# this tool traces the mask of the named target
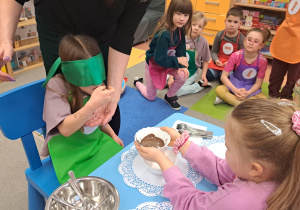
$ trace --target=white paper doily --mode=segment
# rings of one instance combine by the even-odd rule
[[[134,145],[130,149],[122,154],[121,158],[121,162],[118,168],[119,173],[123,176],[124,182],[130,187],[138,189],[140,193],[146,196],[152,197],[156,196],[160,196],[165,197],[163,194],[163,186],[165,183],[163,176],[152,173],[148,168],[148,167],[139,154]],[[190,164],[186,160],[182,158],[179,153],[178,159],[176,164],[180,169],[184,176],[185,176],[195,185],[201,181],[203,177],[195,170],[191,168]]]
[[[141,204],[134,209],[135,210],[173,210],[173,207],[170,201],[168,201],[160,203],[156,202],[146,202]]]

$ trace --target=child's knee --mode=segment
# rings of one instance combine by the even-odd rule
[[[185,77],[185,73],[183,71],[179,71],[179,72],[176,76],[175,80],[180,81],[184,81],[184,82],[188,79]]]

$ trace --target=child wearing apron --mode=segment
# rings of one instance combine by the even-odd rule
[[[111,87],[107,88],[102,84],[106,78],[103,57],[95,40],[86,36],[74,36],[68,35],[61,40],[59,48],[59,57],[51,68],[46,80],[43,86],[46,86],[46,91],[44,103],[44,109],[43,118],[46,123],[46,136],[44,146],[41,155],[46,156],[50,155],[58,181],[62,184],[68,180],[68,171],[74,170],[76,177],[87,176],[105,162],[117,153],[123,148],[123,142],[114,132],[108,124],[99,128],[98,126],[92,128],[83,126],[87,121],[94,117],[94,111],[109,102],[115,90]],[[62,74],[55,74],[58,68],[62,70]]]
[[[174,76],[175,80],[174,82],[164,97],[165,102],[174,110],[180,110],[181,106],[177,102],[178,99],[175,95],[176,93],[186,81],[189,76],[188,63],[186,56],[186,49],[185,34],[191,25],[191,18],[193,10],[192,3],[188,0],[172,0],[166,12],[157,28],[154,32],[154,35],[149,46],[151,48],[146,52],[145,73],[146,87],[142,82],[142,78],[134,78],[134,84],[143,96],[149,100],[153,101],[156,97],[157,89],[163,89],[166,84],[167,74]]]
[[[189,77],[181,88],[177,91],[176,96],[180,96],[189,94],[193,94],[201,91],[211,86],[206,79],[206,75],[208,67],[209,60],[211,59],[209,45],[205,37],[201,36],[203,29],[207,23],[206,18],[203,13],[199,11],[194,11],[192,19],[192,26],[189,32],[186,37],[186,50],[189,64],[188,68],[189,72]],[[168,84],[169,88],[174,81],[173,77],[169,75]],[[200,69],[202,65],[202,72],[201,81],[195,82],[201,70]]]
[[[276,98],[292,99],[293,89],[296,82],[300,75],[300,51],[298,47],[300,46],[300,0],[291,0],[286,13],[286,17],[282,24],[281,24],[272,41],[270,48],[271,55],[273,56],[272,64],[272,68],[269,80],[269,96]],[[280,92],[282,83],[286,74],[287,74],[287,82]]]
[[[241,9],[237,7],[232,7],[227,13],[225,23],[225,30],[218,32],[215,38],[211,51],[212,61],[209,63],[208,70],[206,77],[208,81],[212,81],[220,77],[224,68],[230,57],[233,53],[239,50],[244,48],[243,44],[244,36],[239,30],[240,24],[243,17],[243,13]]]
[[[258,52],[263,47],[265,42],[269,39],[271,35],[270,31],[266,29],[262,30],[258,28],[254,28],[248,32],[244,42],[245,49],[237,51],[230,57],[228,62],[224,69],[221,79],[224,85],[218,86],[215,91],[217,95],[215,102],[215,104],[220,104],[223,100],[229,104],[235,106],[239,104],[243,101],[248,98],[266,98],[262,92],[261,94],[261,88],[267,67],[268,63],[266,58]],[[233,74],[228,79],[229,73],[234,70]]]

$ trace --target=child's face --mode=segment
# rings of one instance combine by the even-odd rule
[[[192,22],[192,27],[191,36],[194,37],[199,37],[197,36],[201,35],[202,32],[204,27],[204,20],[203,18],[200,20]]]
[[[261,33],[254,31],[252,31],[245,37],[244,42],[244,49],[249,52],[257,52],[262,48],[264,44],[262,43],[263,41],[263,35]]]
[[[226,19],[225,22],[225,29],[226,27],[227,32],[231,33],[235,33],[239,28],[241,24],[241,21],[240,17],[236,17],[236,16],[229,15]]]
[[[175,27],[174,29],[183,27],[187,22],[189,18],[189,14],[184,14],[179,12],[175,12],[173,16],[173,22]]]
[[[226,122],[225,127],[225,145],[227,148],[226,155],[225,153],[226,160],[230,168],[235,175],[241,178],[248,180],[251,166],[250,161],[242,161],[246,158],[241,156],[241,152],[237,146],[236,141],[238,141],[241,137],[239,130],[240,132],[240,125],[234,120],[230,117],[228,118]]]
[[[98,87],[100,86],[104,86],[104,83],[100,84],[102,85],[93,85],[86,87],[79,87],[81,90],[89,94],[90,96],[94,90]]]

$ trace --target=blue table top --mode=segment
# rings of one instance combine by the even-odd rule
[[[133,142],[130,144],[93,172],[89,176],[95,176],[103,178],[111,182],[117,189],[120,195],[120,205],[119,209],[122,210],[134,209],[140,204],[147,202],[160,202],[169,201],[169,199],[159,196],[153,197],[149,197],[142,195],[136,188],[132,188],[125,184],[123,180],[123,176],[118,172],[118,167],[121,162],[121,155],[128,150],[133,146]],[[178,120],[207,127],[207,131],[212,131],[214,136],[219,136],[224,135],[224,129],[208,123],[186,115],[179,113],[175,113],[170,116],[157,125],[156,127],[161,127],[165,126],[172,127],[174,123]],[[214,191],[218,188],[216,186],[209,183],[204,179],[199,183],[197,184],[196,188],[205,191]],[[134,138],[132,136],[132,141]]]

